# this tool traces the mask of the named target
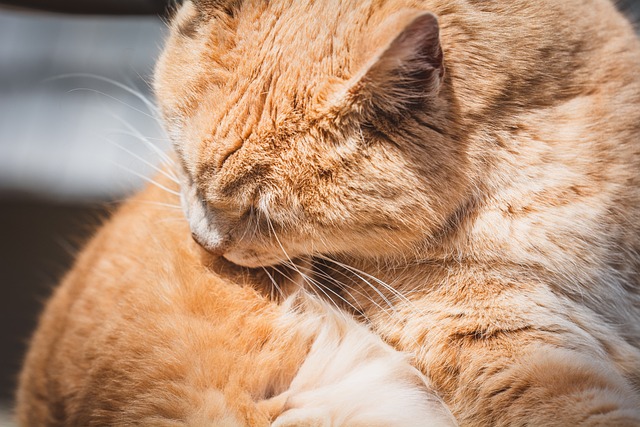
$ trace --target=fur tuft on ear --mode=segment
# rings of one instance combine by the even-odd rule
[[[402,12],[390,18],[390,22],[383,26],[382,31],[389,32],[389,27],[401,28],[393,33],[391,39],[387,38],[386,45],[377,51],[358,74],[349,82],[348,97],[360,108],[366,111],[373,107],[375,111],[391,114],[398,114],[412,107],[423,103],[437,94],[444,76],[443,54],[440,43],[438,19],[433,14],[428,12],[411,10]]]

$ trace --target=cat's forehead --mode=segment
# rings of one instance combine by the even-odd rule
[[[389,35],[379,29],[394,31],[381,25],[402,8],[401,4],[374,0],[334,0],[299,2],[288,0],[246,0],[227,3],[236,9],[218,8],[215,2],[186,3],[174,23],[173,40],[168,67],[172,74],[164,74],[163,82],[178,87],[173,81],[184,81],[182,95],[178,110],[192,130],[189,139],[203,141],[203,148],[210,141],[243,141],[252,136],[278,136],[287,128],[286,135],[306,129],[334,114],[333,103],[344,95],[343,90],[386,41]]]
[[[332,79],[346,79],[361,59],[358,45],[365,35],[370,5],[365,2],[333,1],[296,3],[289,1],[255,1],[247,0],[238,4],[233,14],[228,16],[224,13],[212,13],[213,2],[202,2],[194,7],[203,8],[208,20],[201,30],[201,37],[208,37],[208,46],[204,59],[216,58],[207,66],[222,69],[219,74],[225,77],[219,81],[216,89],[219,109],[233,109],[239,100],[261,104],[263,108],[282,112],[293,109],[304,109]],[[225,100],[237,100],[230,104]]]
[[[236,67],[231,74],[232,78],[226,84],[227,89],[237,89],[249,84],[262,94],[268,91],[272,102],[295,99],[299,103],[305,104],[328,78],[344,76],[349,70],[353,55],[350,51],[353,43],[352,38],[340,33],[338,12],[327,7],[324,2],[311,2],[307,8],[302,8],[283,2],[275,2],[248,4],[242,7],[237,19],[237,26],[231,36],[233,48],[227,53],[231,63],[235,63]]]

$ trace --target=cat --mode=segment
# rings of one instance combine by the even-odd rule
[[[334,318],[349,314],[369,328],[347,320],[348,331],[385,349],[414,380],[399,386],[434,403],[412,419],[414,424],[451,421],[430,390],[441,397],[460,425],[640,425],[640,111],[640,46],[631,25],[608,0],[525,1],[457,0],[330,0],[299,2],[280,0],[185,1],[172,21],[170,36],[156,70],[155,89],[167,130],[174,143],[181,183],[180,202],[187,218],[165,227],[151,208],[129,203],[87,249],[46,310],[22,372],[18,403],[19,415],[45,406],[47,413],[133,413],[132,399],[155,402],[154,411],[184,394],[153,382],[156,376],[139,365],[147,362],[152,370],[161,359],[145,341],[167,340],[162,323],[139,308],[142,318],[128,314],[98,346],[79,358],[74,351],[111,313],[159,301],[180,307],[179,296],[163,294],[163,284],[176,282],[202,316],[221,320],[220,337],[237,329],[238,310],[258,324],[276,325],[291,298],[317,293],[341,310]],[[311,341],[320,339],[322,326],[300,327],[300,335],[269,333],[268,348],[287,356],[288,366],[264,364],[261,354],[243,346],[245,359],[225,355],[215,336],[199,339],[225,369],[259,366],[274,390],[259,389],[252,375],[224,379],[241,396],[228,403],[240,421],[252,425],[291,418],[290,425],[330,425],[333,415],[348,405],[339,391],[320,409],[310,400],[292,411],[283,401],[295,402],[296,374],[306,375],[305,360],[315,361]],[[129,277],[132,294],[146,288],[144,298],[124,300],[111,284]],[[190,291],[201,286],[229,296],[221,307],[205,304],[207,291]],[[148,189],[148,200],[174,204],[176,196]],[[272,315],[248,309],[247,293],[261,301]],[[124,364],[95,368],[104,353]],[[71,370],[69,388],[60,390],[61,367]],[[65,344],[60,329],[66,324],[79,331]],[[316,311],[304,309],[297,315],[320,322]],[[79,289],[90,275],[86,293],[96,292],[88,302]],[[217,277],[199,286],[201,275]],[[199,332],[186,323],[169,325]],[[170,378],[193,378],[182,371]],[[311,387],[323,388],[321,375]],[[397,405],[398,418],[409,411]],[[354,356],[351,370],[363,362]],[[266,298],[275,287],[279,295]]]

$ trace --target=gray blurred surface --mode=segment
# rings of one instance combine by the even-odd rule
[[[0,427],[11,427],[15,425],[12,423],[11,412],[9,404],[1,404],[0,402]]]
[[[140,179],[136,174],[149,175],[149,169],[135,155],[156,162],[157,156],[139,138],[124,133],[137,133],[160,146],[164,144],[164,136],[150,108],[134,94],[102,79],[107,78],[130,87],[144,97],[151,99],[148,83],[164,37],[165,25],[157,18],[100,18],[11,12],[0,10],[0,191],[22,192],[55,198],[74,199],[109,199],[127,194],[140,185]],[[94,75],[98,78],[70,76],[78,73]]]
[[[165,25],[157,18],[70,17],[62,15],[23,13],[0,9],[0,427],[11,425],[9,408],[17,374],[28,337],[33,329],[41,304],[72,260],[75,252],[93,229],[86,224],[93,224],[110,209],[85,205],[89,201],[119,200],[139,188],[143,182],[137,175],[152,175],[152,170],[135,156],[154,164],[159,156],[138,138],[138,134],[160,146],[166,146],[163,133],[150,108],[139,97],[152,98],[148,83],[165,34]],[[103,77],[133,88],[139,96],[106,81]],[[64,76],[79,73],[95,75],[99,78]]]
[[[8,7],[33,10],[39,10],[54,11],[60,13],[89,14],[135,15],[145,15],[143,14],[156,15],[166,13],[169,2],[162,0],[93,0],[89,1],[83,0],[0,0],[0,4]]]

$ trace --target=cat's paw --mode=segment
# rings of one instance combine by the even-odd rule
[[[429,388],[426,378],[410,364],[408,356],[393,349],[367,328],[353,320],[331,310],[323,316],[320,331],[307,357],[287,391],[273,399],[282,407],[271,427],[306,426],[310,427],[339,426],[359,427],[392,426],[456,426],[456,422],[446,406]]]
[[[412,381],[402,372],[398,372],[398,365],[385,372],[385,366],[381,363],[359,369],[352,375],[346,374],[344,379],[332,384],[326,384],[314,389],[293,393],[286,403],[284,412],[273,422],[272,427],[380,427],[457,426],[456,422],[446,406],[422,384]]]

